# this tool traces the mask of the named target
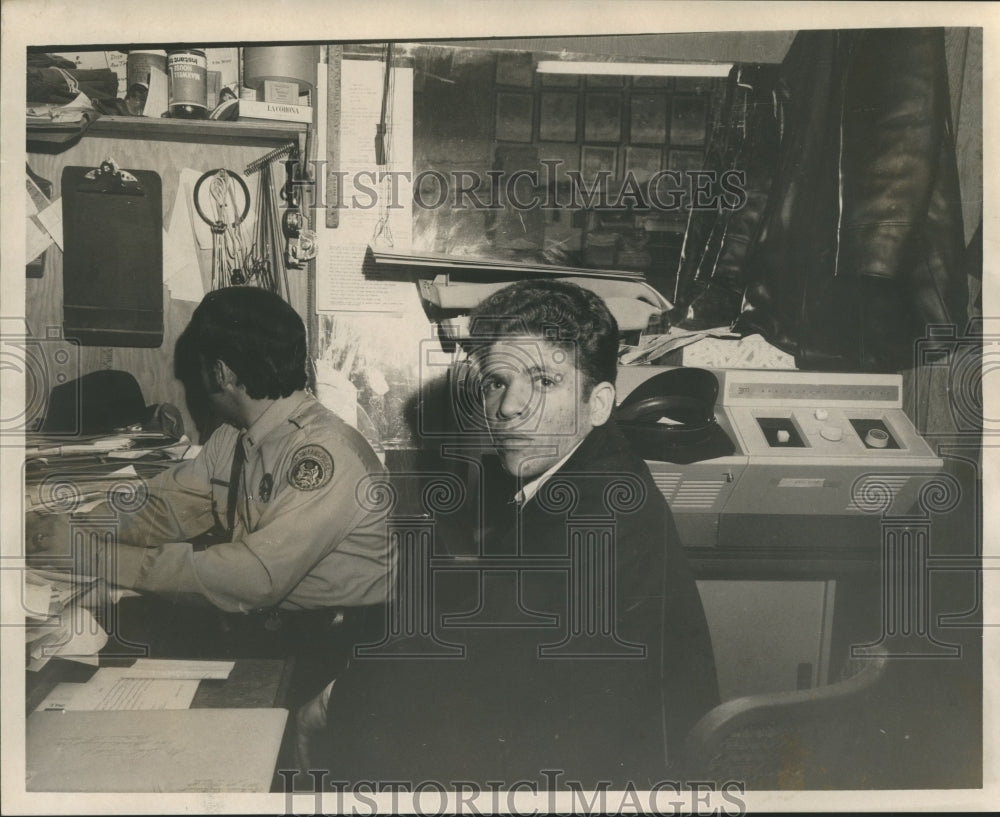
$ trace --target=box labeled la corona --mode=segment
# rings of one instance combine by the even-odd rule
[[[311,123],[313,119],[313,108],[309,106],[241,99],[239,103],[239,115],[240,119],[250,118]]]

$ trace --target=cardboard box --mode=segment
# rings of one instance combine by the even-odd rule
[[[313,108],[308,106],[241,99],[239,103],[239,115],[240,119],[250,118],[309,123],[313,122]]]

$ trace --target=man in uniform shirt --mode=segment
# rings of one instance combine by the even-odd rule
[[[384,515],[363,502],[365,485],[385,471],[366,439],[306,392],[306,348],[304,324],[293,308],[275,294],[256,287],[232,287],[206,295],[176,347],[177,365],[190,397],[199,396],[222,422],[194,459],[184,461],[149,481],[147,501],[134,513],[118,514],[118,547],[96,555],[104,563],[77,563],[78,569],[104,576],[118,585],[156,595],[160,600],[122,606],[119,634],[127,641],[148,639],[155,654],[264,655],[287,652],[310,655],[298,672],[316,675],[304,687],[329,680],[341,655],[370,619],[377,622],[385,602],[395,556],[388,541]],[[49,517],[61,530],[29,525],[28,550],[67,547],[66,518]],[[214,529],[216,543],[202,548],[191,541]]]

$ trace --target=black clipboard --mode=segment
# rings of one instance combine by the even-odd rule
[[[77,339],[83,345],[143,347],[159,347],[163,338],[163,270],[161,178],[153,171],[119,169],[110,159],[96,168],[72,166],[64,168],[61,179],[64,253],[63,267],[64,337]]]

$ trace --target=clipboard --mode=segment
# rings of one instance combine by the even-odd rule
[[[76,339],[83,345],[142,347],[159,347],[163,338],[163,271],[161,178],[153,171],[119,169],[110,158],[96,167],[65,166],[61,176],[64,240],[63,279],[64,337]]]

